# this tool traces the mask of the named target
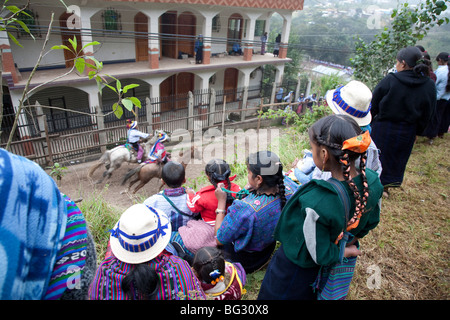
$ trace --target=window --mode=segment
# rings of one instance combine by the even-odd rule
[[[254,36],[262,36],[264,33],[265,29],[265,25],[266,21],[264,20],[256,20],[255,27],[255,31]]]
[[[38,15],[31,10],[27,9],[25,9],[17,16],[18,20],[21,20],[28,28],[30,32],[30,34],[23,29],[20,25],[17,25],[18,29],[18,37],[27,36],[31,34],[36,37],[41,37],[41,34],[38,21]]]
[[[221,24],[220,20],[220,16],[218,15],[216,15],[212,20],[212,31],[215,32],[220,32]]]
[[[121,17],[120,13],[116,10],[112,8],[107,8],[102,14],[103,24],[103,28],[105,32],[108,32],[121,31],[122,28],[121,23]]]

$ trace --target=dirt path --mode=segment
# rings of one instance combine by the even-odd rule
[[[94,184],[94,181],[100,179],[105,168],[103,166],[97,169],[94,173],[92,182],[87,175],[90,167],[94,165],[97,161],[66,165],[68,169],[62,179],[60,185],[60,190],[66,194],[74,200],[81,198],[85,200],[89,199],[95,192],[101,192],[105,187],[107,191],[102,193],[103,198],[112,205],[124,210],[138,201],[142,202],[148,197],[158,192],[160,185],[160,180],[154,179],[148,183],[134,195],[121,192],[127,188],[128,184],[122,186],[121,182],[124,176],[130,169],[135,168],[138,164],[132,164],[124,163],[118,170],[114,171],[110,179],[106,180],[100,184]],[[203,141],[208,143],[203,143],[199,148],[201,160],[196,159],[194,163],[187,164],[186,173],[186,180],[193,179],[204,175],[204,168],[206,163],[212,158],[216,157],[226,159],[238,157],[240,161],[245,161],[246,156],[250,153],[257,151],[258,145],[265,149],[271,136],[261,130],[258,135],[254,130],[247,130],[244,133],[240,132],[235,135],[228,135],[224,137],[217,137],[213,138],[205,136]],[[275,131],[274,137],[278,136],[278,131]],[[221,147],[215,148],[216,143]]]
[[[101,167],[94,172],[93,181],[90,180],[87,175],[90,167],[97,162],[88,162],[86,163],[67,165],[68,169],[62,179],[60,185],[60,190],[74,200],[82,198],[86,200],[96,192],[101,192],[104,188],[108,189],[103,193],[103,197],[108,203],[124,210],[133,204],[133,200],[143,201],[148,197],[158,192],[161,181],[154,179],[148,183],[134,195],[120,192],[126,190],[128,183],[122,186],[121,182],[125,174],[131,169],[136,167],[136,164],[123,164],[118,170],[114,171],[110,179],[106,180],[100,184],[94,184],[94,181],[100,179],[105,167]],[[186,169],[186,179],[193,178],[202,174],[204,169],[204,165],[190,164]],[[136,183],[133,187],[137,185]]]

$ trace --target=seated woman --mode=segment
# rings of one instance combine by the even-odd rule
[[[270,151],[261,151],[250,155],[247,160],[248,182],[251,191],[249,195],[241,200],[236,199],[226,211],[226,203],[227,193],[222,190],[223,185],[219,183],[215,192],[218,202],[218,206],[215,227],[217,245],[222,246],[225,258],[230,261],[241,263],[247,273],[251,273],[264,265],[269,259],[276,245],[273,233],[285,203],[297,189],[298,185],[282,174],[283,167],[278,156]]]
[[[206,299],[205,295],[198,280],[187,262],[179,257],[171,254],[167,249],[171,234],[171,225],[168,217],[163,211],[141,204],[135,204],[127,209],[111,231],[110,240],[111,254],[100,263],[89,291],[89,300],[166,300],[193,299]]]

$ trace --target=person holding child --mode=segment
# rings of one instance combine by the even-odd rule
[[[319,168],[332,173],[332,180],[320,180],[314,179],[300,188],[290,199],[284,208],[275,230],[275,238],[282,243],[269,263],[259,294],[258,300],[288,300],[301,299],[310,300],[315,299],[324,288],[313,286],[317,280],[323,278],[325,269],[336,264],[344,257],[348,258],[360,255],[358,239],[365,236],[376,227],[379,221],[381,200],[383,188],[377,173],[366,167],[366,151],[371,139],[367,130],[363,133],[357,122],[349,116],[332,114],[315,122],[309,130],[309,136],[314,163]],[[361,158],[359,169],[354,165],[357,158]],[[344,197],[348,197],[348,212],[345,207]],[[339,242],[347,238],[347,242]]]
[[[232,263],[225,260],[221,251],[215,247],[202,247],[195,255],[192,265],[195,274],[200,281],[205,294],[215,300],[240,300],[242,296],[247,291],[243,288],[246,282],[246,274],[242,266],[238,263]]]
[[[97,272],[89,290],[89,300],[169,300],[192,299],[206,299],[205,295],[198,280],[194,274],[188,262],[166,250],[170,240],[172,227],[169,219],[163,211],[141,204],[135,204],[127,209],[121,216],[119,220],[111,231],[110,244],[112,254],[103,260],[98,267]]]
[[[151,207],[159,209],[167,213],[170,213],[170,219],[172,227],[172,230],[176,231],[181,227],[187,225],[188,221],[198,218],[198,213],[190,210],[187,205],[187,195],[186,190],[182,185],[186,182],[185,175],[185,169],[183,165],[176,161],[173,160],[168,162],[163,166],[161,176],[162,174],[162,181],[167,187],[162,192],[152,195],[144,201],[144,204]]]
[[[218,202],[216,214],[215,232],[218,246],[222,246],[226,258],[233,262],[240,262],[247,273],[254,272],[265,264],[269,259],[276,245],[273,233],[282,209],[287,200],[296,190],[298,186],[291,180],[283,175],[283,167],[278,156],[270,151],[261,151],[250,155],[247,160],[249,195],[240,200],[236,199],[227,209],[227,198],[228,192],[223,191],[223,184],[219,183],[215,191]]]

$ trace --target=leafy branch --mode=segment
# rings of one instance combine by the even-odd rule
[[[423,2],[413,10],[408,3],[404,3],[394,10],[391,16],[392,19],[390,27],[385,27],[379,34],[375,35],[375,40],[369,43],[365,43],[360,37],[357,38],[356,45],[356,53],[354,57],[351,61],[354,69],[354,74],[355,78],[365,83],[372,88],[380,81],[393,66],[395,62],[397,52],[402,48],[409,46],[414,46],[418,41],[423,39],[431,28],[442,25],[449,22],[449,18],[440,16],[447,8],[448,0],[444,1],[438,0],[428,0]]]
[[[29,90],[29,86],[33,77],[43,58],[47,53],[45,49],[48,43],[54,18],[54,13],[52,13],[48,29],[39,57],[28,78],[17,109],[12,129],[5,150],[9,150],[16,128],[17,130],[18,120],[24,107],[24,101],[34,92],[43,86],[62,78],[77,70],[80,76],[84,74],[87,67],[89,80],[95,79],[100,93],[102,92],[103,86],[107,87],[114,91],[118,96],[118,100],[113,106],[113,112],[117,118],[121,118],[123,114],[123,110],[122,105],[134,114],[134,106],[141,108],[141,103],[139,99],[135,97],[123,97],[129,90],[139,86],[138,84],[130,84],[123,87],[120,81],[111,75],[100,75],[104,64],[91,55],[84,54],[84,50],[88,47],[101,44],[95,41],[85,44],[78,50],[77,38],[69,39],[70,46],[62,45],[53,46],[49,52],[52,50],[69,50],[75,57],[73,67],[63,74],[50,80],[40,84]],[[7,0],[4,3],[3,8],[12,12],[12,16],[6,20],[2,18],[3,25],[0,26],[0,30],[6,30],[5,23],[14,27],[12,23],[17,22],[25,31],[31,35],[30,31],[24,23],[16,18],[22,13],[28,15],[25,11],[25,7],[20,9],[14,6],[5,6]],[[117,86],[114,87],[108,84],[107,77],[115,80]],[[0,104],[0,127],[3,117],[3,106]],[[15,37],[8,32],[12,40],[17,44],[22,47]]]

